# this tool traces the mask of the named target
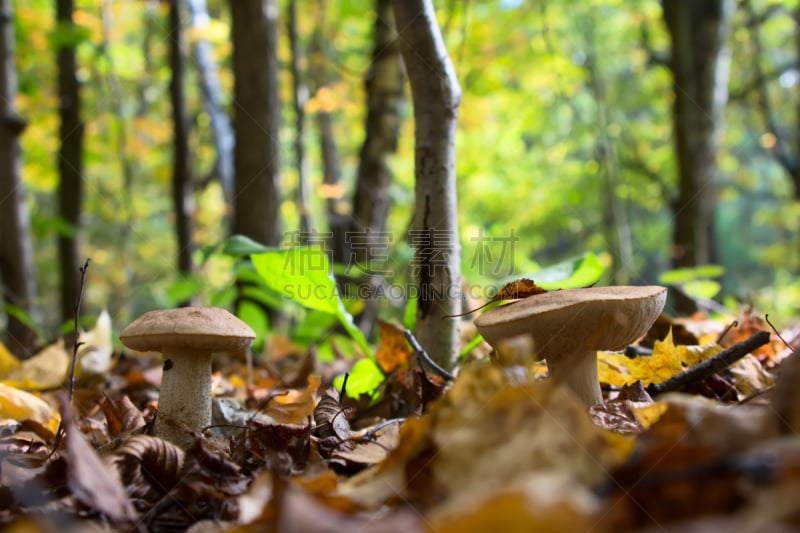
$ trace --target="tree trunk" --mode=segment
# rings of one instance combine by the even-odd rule
[[[309,197],[309,188],[304,148],[305,124],[305,107],[308,97],[308,89],[303,83],[301,70],[301,50],[297,27],[296,0],[289,0],[288,6],[287,29],[290,47],[290,65],[293,87],[293,105],[295,117],[295,137],[294,141],[295,155],[295,164],[297,171],[297,185],[296,200],[299,217],[299,229],[301,235],[309,233],[313,229],[308,205]]]
[[[717,172],[717,151],[721,139],[724,107],[727,101],[730,58],[726,45],[734,9],[734,0],[710,0],[699,2],[692,0],[664,0],[663,15],[672,40],[670,68],[673,74],[674,97],[673,112],[675,146],[679,172],[679,190],[677,200],[674,205],[673,258],[675,267],[691,267],[711,262],[713,255],[713,213],[716,197],[714,179]],[[691,311],[694,306],[687,300],[677,302],[680,312]]]
[[[193,191],[190,172],[189,161],[188,121],[185,108],[184,81],[185,63],[183,53],[184,32],[181,19],[181,0],[170,0],[169,7],[170,35],[170,65],[171,71],[170,94],[173,123],[173,144],[174,148],[173,163],[172,190],[177,242],[177,265],[180,274],[187,275],[192,272],[192,258],[193,248],[192,229]]]
[[[419,293],[416,329],[417,339],[439,365],[447,369],[454,367],[459,351],[459,318],[443,318],[460,312],[461,304],[460,275],[460,249],[457,214],[455,159],[455,136],[461,91],[437,23],[432,0],[392,0],[402,53],[410,81],[414,110],[415,134],[415,221],[410,240],[416,251],[413,268]]]
[[[82,150],[84,126],[81,121],[80,113],[81,107],[79,82],[76,77],[76,67],[75,46],[71,43],[59,43],[57,54],[60,126],[59,136],[60,142],[58,165],[60,179],[59,188],[59,215],[68,228],[68,232],[60,232],[58,240],[59,258],[59,269],[61,277],[61,308],[60,319],[62,323],[70,322],[74,315],[74,306],[79,294],[79,269],[82,263],[79,250],[80,221],[83,192],[82,167]],[[73,17],[74,5],[73,0],[56,0],[57,24],[64,30],[74,29]]]
[[[330,238],[328,245],[333,261],[342,264],[350,257],[346,242],[346,234],[349,229],[350,213],[343,212],[342,206],[343,188],[340,183],[341,177],[338,152],[334,132],[334,123],[332,113],[327,109],[323,108],[316,111],[315,121],[319,134],[319,145],[322,168],[322,187],[318,190],[325,199],[325,208]],[[309,76],[313,85],[311,90],[315,94],[331,81],[329,70],[330,61],[325,56],[323,31],[326,14],[326,1],[319,1],[319,13],[310,46],[310,59]]]
[[[231,202],[233,195],[233,177],[234,167],[233,160],[234,136],[229,117],[223,106],[223,99],[218,67],[213,55],[210,43],[199,36],[194,41],[193,59],[198,72],[200,87],[202,91],[205,109],[210,119],[211,132],[217,156],[214,173],[219,178],[226,201]],[[205,0],[188,0],[192,28],[200,28],[206,25],[208,20],[208,14]]]
[[[13,5],[12,0],[0,0],[0,59],[2,63],[0,70],[0,111],[2,118],[0,125],[0,196],[3,200],[3,207],[0,211],[0,276],[3,286],[3,299],[7,309],[8,320],[5,340],[8,347],[15,355],[23,358],[29,356],[36,339],[34,334],[7,306],[12,306],[24,312],[34,321],[38,321],[38,315],[33,303],[36,291],[33,257],[28,224],[29,224],[20,174],[20,153],[19,136],[25,128],[25,122],[17,115],[14,103],[17,92],[17,78],[15,61]]]
[[[279,131],[280,119],[277,46],[278,20],[278,5],[276,0],[231,0],[234,86],[235,186],[233,232],[247,236],[264,245],[278,245],[280,241],[279,196]]]
[[[360,158],[353,201],[353,213],[349,230],[354,233],[371,231],[381,244],[381,233],[385,232],[390,205],[389,191],[392,180],[392,173],[387,159],[396,152],[400,128],[400,114],[404,94],[405,74],[393,16],[391,0],[377,0],[375,5],[376,15],[374,26],[372,61],[365,80],[367,111],[365,130],[365,139],[360,152]],[[359,327],[368,335],[377,320],[377,299],[368,299],[359,319]],[[356,259],[358,265],[369,265],[368,249],[347,250],[346,260]],[[375,287],[382,281],[373,275],[366,278]]]

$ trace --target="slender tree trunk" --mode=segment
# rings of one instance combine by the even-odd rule
[[[416,335],[420,343],[443,368],[453,368],[459,352],[459,319],[443,317],[459,313],[461,306],[460,275],[460,249],[457,214],[455,158],[455,136],[461,93],[454,70],[443,41],[431,0],[393,0],[394,13],[399,31],[402,53],[410,81],[414,110],[415,132],[415,224],[410,241],[416,248],[414,267],[419,294],[416,329]]]
[[[305,131],[305,108],[308,97],[308,88],[303,84],[301,64],[301,49],[297,27],[297,8],[295,0],[289,0],[288,6],[287,31],[291,51],[290,67],[292,79],[293,106],[295,119],[295,137],[294,141],[295,159],[298,180],[296,198],[297,207],[299,214],[299,229],[301,234],[310,232],[312,226],[311,217],[308,205],[309,199],[309,189],[304,141]]]
[[[377,0],[375,4],[376,17],[374,24],[372,62],[366,76],[365,85],[367,100],[367,113],[365,129],[365,139],[361,149],[353,203],[353,213],[350,232],[362,232],[368,230],[377,235],[377,239],[382,239],[381,233],[385,232],[390,205],[389,189],[392,181],[392,172],[387,159],[396,152],[400,128],[400,115],[404,95],[405,73],[395,26],[391,0]],[[368,299],[359,319],[359,325],[366,334],[371,331],[377,318],[377,299]],[[370,265],[366,255],[370,250],[359,249],[347,252],[348,259],[354,251],[359,265]],[[368,276],[369,281],[374,288],[382,281],[378,277]]]
[[[337,263],[344,263],[349,257],[346,240],[346,234],[349,229],[350,213],[345,213],[341,207],[344,188],[341,185],[341,173],[334,131],[334,115],[327,109],[323,108],[316,111],[315,121],[319,136],[319,145],[322,168],[322,186],[319,190],[325,201],[326,218],[331,235],[328,247],[331,251],[332,260]],[[325,87],[331,80],[329,69],[330,61],[325,57],[324,42],[324,32],[327,0],[320,0],[318,4],[319,8],[316,26],[311,38],[309,76],[314,94]]]
[[[280,241],[279,196],[279,131],[280,119],[277,46],[278,20],[278,5],[276,0],[231,0],[234,86],[235,176],[235,190],[233,228],[234,233],[243,234],[265,245],[278,245]]]
[[[3,286],[3,299],[6,306],[13,306],[26,313],[34,322],[39,320],[38,314],[33,304],[36,291],[33,256],[28,225],[29,224],[20,174],[20,153],[19,136],[25,128],[25,122],[16,112],[14,104],[17,92],[17,79],[15,59],[13,2],[9,0],[0,0],[0,60],[2,64],[0,71],[0,163],[0,197],[2,204],[0,211],[0,276]],[[19,357],[28,357],[36,340],[34,333],[13,313],[7,312],[8,320],[5,340],[10,350]]]
[[[181,18],[181,0],[170,0],[169,9],[170,33],[170,63],[171,71],[170,94],[173,123],[173,144],[174,148],[173,161],[172,191],[177,243],[177,264],[179,273],[186,275],[192,273],[192,259],[193,247],[192,230],[193,192],[189,162],[188,121],[185,108],[184,81],[185,63],[183,53],[183,45],[184,35]]]
[[[58,239],[59,259],[59,269],[61,277],[61,308],[60,319],[62,323],[71,321],[74,314],[74,307],[79,291],[79,279],[78,270],[82,263],[79,250],[80,223],[83,192],[82,159],[82,149],[84,128],[80,115],[81,106],[79,82],[76,77],[76,58],[74,44],[60,43],[57,53],[60,128],[59,136],[60,142],[58,165],[60,179],[59,188],[59,215],[69,228],[69,232],[61,232]],[[73,0],[56,0],[57,23],[65,30],[74,28],[73,18],[74,4]]]
[[[726,44],[735,5],[733,0],[664,0],[663,15],[672,40],[670,68],[673,74],[674,95],[675,99],[673,106],[674,140],[679,172],[679,193],[674,207],[673,258],[675,266],[689,267],[712,262],[713,232],[713,213],[716,197],[714,180],[717,172],[717,154],[722,132],[723,114],[727,100],[730,57]],[[678,310],[684,312],[693,310],[693,305],[688,300],[678,300]]]
[[[596,123],[595,150],[603,180],[602,186],[604,203],[604,229],[605,237],[615,259],[612,274],[614,283],[624,285],[629,283],[633,265],[633,249],[630,225],[623,200],[616,194],[616,188],[621,180],[616,146],[607,133],[609,122],[607,110],[608,106],[605,83],[598,62],[594,32],[595,19],[590,19],[583,32],[589,42],[589,50],[585,63],[591,89],[594,97],[596,109]]]
[[[217,156],[214,173],[219,179],[227,202],[231,202],[233,195],[233,179],[234,165],[233,160],[234,136],[229,117],[223,106],[223,96],[217,64],[213,56],[212,48],[209,42],[202,38],[196,38],[194,43],[192,56],[199,75],[200,87],[202,91],[205,109],[210,119],[211,132]],[[192,28],[202,28],[207,24],[208,16],[205,0],[188,0],[190,11]]]

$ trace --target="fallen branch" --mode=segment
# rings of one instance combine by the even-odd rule
[[[686,370],[662,383],[649,385],[646,390],[651,396],[680,389],[692,383],[699,382],[719,371],[724,369],[761,346],[767,344],[770,339],[770,333],[766,331],[759,331],[747,339],[734,345]]]
[[[446,381],[453,381],[456,377],[439,366],[436,362],[432,360],[428,353],[423,349],[419,342],[410,330],[406,328],[405,332],[405,336],[410,345],[419,359],[420,361],[420,365],[424,371],[426,364],[429,369]]]

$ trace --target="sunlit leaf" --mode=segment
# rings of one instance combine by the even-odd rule
[[[50,407],[47,403],[38,397],[30,393],[4,384],[0,384],[0,418],[5,418],[20,421],[29,420],[33,420],[49,428],[55,434],[58,428],[60,420],[60,416],[58,412]]]
[[[348,333],[368,356],[374,357],[373,353],[360,330],[356,327],[351,316],[346,310],[340,297],[327,255],[321,249],[299,247],[283,250],[273,251],[251,255],[251,259],[264,284],[284,297],[307,308],[334,314]]]
[[[372,359],[361,359],[350,369],[346,392],[351,398],[358,398],[362,394],[372,396],[377,388],[383,381],[385,376],[381,370]],[[344,380],[344,376],[337,376],[333,382],[335,387],[340,390]]]

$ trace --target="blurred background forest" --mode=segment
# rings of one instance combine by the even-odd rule
[[[3,0],[3,89],[6,123],[0,136],[3,210],[1,256],[8,328],[31,328],[44,338],[69,329],[83,258],[93,260],[83,304],[88,316],[107,308],[118,327],[146,310],[190,301],[234,307],[236,276],[247,278],[246,268],[220,244],[235,233],[269,246],[322,245],[339,264],[364,252],[348,234],[364,236],[370,227],[380,254],[365,258],[394,285],[408,278],[413,251],[407,235],[414,215],[414,128],[411,102],[388,0]],[[800,3],[756,0],[694,2],[674,0],[528,2],[521,0],[439,0],[437,17],[462,90],[456,149],[461,272],[469,286],[485,288],[576,256],[602,270],[601,283],[674,283],[705,306],[753,304],[785,320],[800,311],[800,243],[797,236],[800,202]],[[403,317],[403,295],[381,302],[380,316]],[[240,306],[239,312],[261,333],[267,329],[267,316]],[[240,175],[256,178],[260,186],[240,195]],[[692,311],[692,305],[675,301],[672,312]],[[269,295],[252,293],[254,303],[270,302]]]

